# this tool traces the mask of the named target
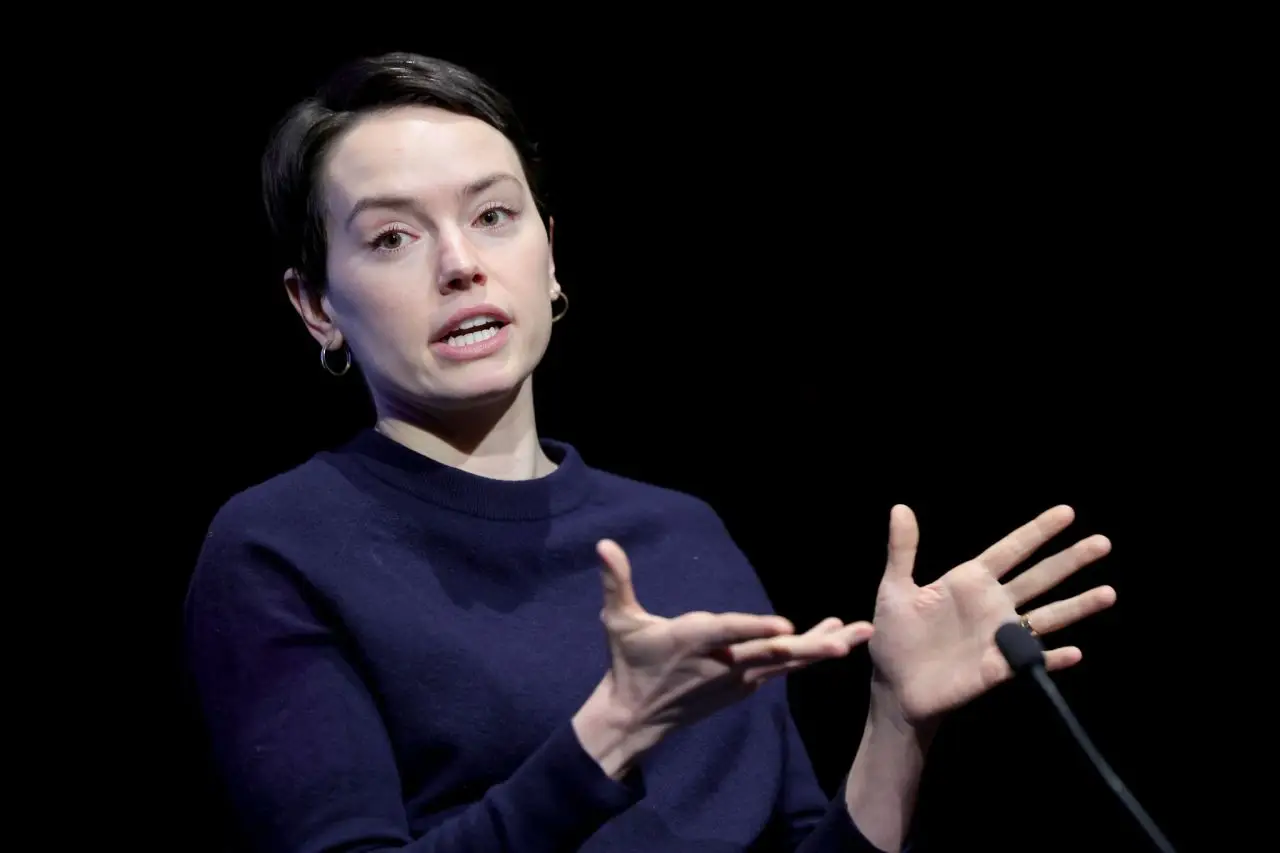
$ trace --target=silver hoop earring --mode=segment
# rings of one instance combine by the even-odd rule
[[[340,377],[346,374],[352,365],[352,355],[349,347],[343,347],[342,350],[345,356],[345,362],[339,371],[333,368],[328,358],[330,350],[330,344],[327,343],[322,345],[320,353],[320,360],[323,368],[332,375],[336,377]]]
[[[569,304],[569,300],[566,293],[558,290],[557,295],[558,299],[563,301],[563,307],[558,314],[554,313],[551,318],[553,323],[557,322],[564,317],[568,310]]]

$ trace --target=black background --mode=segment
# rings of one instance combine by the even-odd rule
[[[1204,198],[1227,165],[1201,151],[1216,106],[1199,81],[1195,50],[1163,49],[1155,38],[1057,38],[1036,28],[1015,39],[900,33],[882,44],[726,43],[710,37],[615,48],[596,40],[497,48],[480,38],[424,35],[321,47],[295,39],[186,55],[182,99],[167,94],[155,62],[128,62],[126,118],[156,128],[136,161],[150,191],[129,205],[154,214],[133,245],[152,245],[142,309],[128,317],[132,377],[146,398],[146,494],[130,513],[151,520],[144,544],[132,543],[148,684],[160,697],[132,716],[161,758],[137,795],[190,850],[221,848],[219,797],[183,685],[177,641],[182,596],[208,521],[230,494],[299,462],[371,421],[367,399],[354,373],[339,381],[323,372],[269,257],[257,162],[271,125],[342,59],[400,48],[441,56],[483,73],[516,102],[547,156],[559,278],[573,302],[535,379],[541,433],[573,443],[591,465],[700,495],[718,509],[781,611],[803,626],[827,616],[868,618],[883,562],[889,506],[902,501],[916,509],[923,535],[917,580],[927,582],[1055,503],[1074,505],[1079,518],[1056,548],[1098,531],[1113,539],[1114,554],[1062,585],[1063,596],[1105,581],[1118,589],[1117,607],[1053,638],[1082,646],[1086,659],[1056,681],[1103,753],[1181,850],[1205,819],[1198,698],[1214,680],[1200,641],[1224,606],[1204,586],[1234,563],[1231,510],[1221,511],[1222,475],[1249,477],[1227,460],[1236,442],[1221,429],[1242,383],[1222,348],[1247,342],[1217,317],[1240,301],[1210,268]],[[930,756],[918,822],[935,850],[1143,849],[1142,839],[1039,696],[1010,684],[951,716]],[[832,792],[852,759],[866,709],[868,664],[862,652],[792,678],[793,709],[823,784]]]

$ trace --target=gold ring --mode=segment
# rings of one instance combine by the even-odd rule
[[[1027,616],[1023,614],[1020,618],[1020,626],[1031,634],[1032,637],[1039,637],[1038,633],[1032,626]]]

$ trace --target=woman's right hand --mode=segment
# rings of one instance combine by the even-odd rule
[[[608,637],[612,663],[610,671],[572,721],[585,750],[614,778],[622,777],[638,757],[674,728],[696,721],[751,694],[767,680],[818,661],[841,657],[871,637],[872,627],[867,621],[845,624],[835,617],[825,620],[803,635],[796,635],[790,621],[778,616],[731,613],[690,612],[673,619],[651,615],[639,604],[632,585],[630,564],[620,545],[604,539],[596,547],[602,562],[604,604],[601,616]]]

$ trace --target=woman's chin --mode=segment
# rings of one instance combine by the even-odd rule
[[[456,411],[464,411],[470,409],[480,409],[512,401],[518,395],[522,382],[513,381],[508,377],[495,375],[487,378],[474,377],[469,381],[451,383],[447,389],[439,389],[445,392],[433,395],[441,408]]]

